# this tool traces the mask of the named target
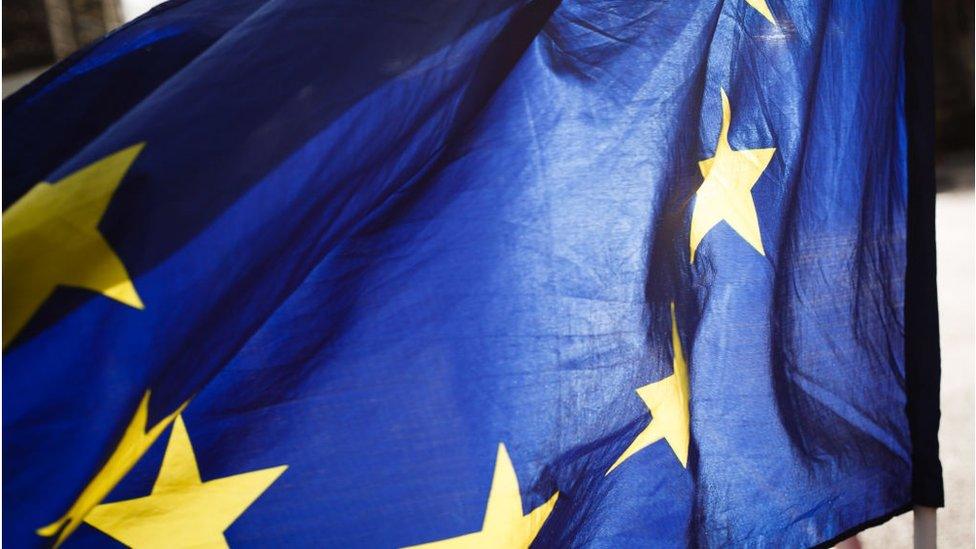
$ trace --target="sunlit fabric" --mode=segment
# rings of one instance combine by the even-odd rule
[[[48,71],[3,104],[3,541],[12,547],[83,546],[446,547],[812,546],[907,508],[912,502],[912,449],[906,411],[904,327],[907,155],[902,12],[898,1],[800,2],[783,0],[615,1],[480,1],[172,0]]]

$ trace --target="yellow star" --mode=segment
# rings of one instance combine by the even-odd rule
[[[766,2],[766,0],[745,0],[748,4],[759,12],[771,23],[775,24],[775,21],[771,12],[771,11]]]
[[[651,421],[609,469],[607,475],[632,455],[663,438],[669,445],[683,467],[687,467],[688,448],[690,439],[689,388],[688,374],[677,328],[673,302],[671,306],[673,358],[673,374],[659,381],[637,389],[638,396],[642,399],[652,415]]]
[[[705,180],[697,191],[691,222],[690,237],[691,262],[694,262],[697,247],[706,234],[716,225],[723,220],[761,254],[764,255],[757,215],[751,191],[772,158],[775,148],[732,150],[728,141],[728,134],[731,118],[731,111],[728,98],[721,89],[722,109],[723,113],[721,129],[714,157],[702,161],[698,164]]]
[[[549,516],[560,493],[557,492],[545,503],[524,516],[521,497],[515,470],[504,445],[499,444],[491,487],[489,493],[482,529],[477,532],[415,546],[409,549],[424,548],[463,548],[478,549],[487,547],[526,548],[530,545]]]
[[[164,431],[187,406],[188,401],[179,406],[176,411],[165,417],[151,427],[147,426],[150,391],[147,390],[116,448],[107,461],[65,514],[56,521],[37,530],[38,535],[46,537],[57,536],[53,544],[56,548],[73,532],[80,526],[82,520],[89,511],[106,497]]]
[[[3,347],[11,342],[58,285],[72,286],[91,290],[141,310],[143,305],[123,264],[98,230],[98,225],[118,185],[143,146],[138,144],[108,156],[54,183],[40,182],[4,212],[2,219],[3,267]]]
[[[84,518],[86,522],[128,546],[136,548],[169,547],[228,547],[223,532],[283,473],[287,466],[279,466],[203,482],[200,477],[192,446],[182,419],[179,415],[174,423],[159,473],[150,495],[134,499],[98,505]]]

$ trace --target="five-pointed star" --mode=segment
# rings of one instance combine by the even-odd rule
[[[476,549],[488,547],[528,547],[534,539],[552,511],[559,494],[558,491],[545,503],[523,516],[522,500],[515,471],[504,444],[499,444],[491,487],[489,493],[482,529],[477,532],[415,546],[409,549],[424,548],[435,548],[442,549],[467,548]]]
[[[690,233],[690,259],[693,264],[699,243],[710,230],[723,220],[761,254],[764,254],[757,214],[751,190],[771,160],[775,148],[732,150],[728,141],[728,134],[731,118],[731,111],[727,95],[721,89],[722,109],[722,123],[714,157],[699,162],[704,181],[697,191],[692,215]]]
[[[671,309],[672,326],[673,364],[673,374],[659,381],[637,389],[637,393],[644,402],[652,415],[651,421],[609,469],[607,475],[635,453],[660,440],[665,439],[683,467],[687,467],[688,450],[690,437],[689,390],[688,374],[678,332],[673,303]]]
[[[157,439],[185,408],[189,401],[185,402],[174,411],[151,426],[148,425],[150,393],[147,389],[132,419],[126,428],[120,441],[107,461],[78,497],[72,506],[57,520],[37,530],[38,535],[46,537],[57,536],[53,544],[54,548],[60,546],[80,525],[84,516],[94,507],[102,501],[138,461]]]
[[[775,24],[775,21],[771,12],[771,11],[766,2],[766,0],[745,0],[748,4],[759,12],[771,23]]]
[[[123,264],[98,230],[98,225],[118,185],[143,146],[138,144],[117,152],[65,177],[56,183],[40,182],[4,212],[2,219],[3,265],[3,347],[11,342],[58,285],[73,286],[91,290],[141,310],[144,306]]]
[[[84,521],[130,547],[227,547],[223,532],[283,473],[287,466],[279,466],[203,482],[200,477],[191,443],[181,416],[174,421],[159,474],[149,496],[99,505],[87,514]]]

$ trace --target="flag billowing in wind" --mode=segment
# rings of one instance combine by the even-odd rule
[[[821,543],[911,505],[913,464],[906,387],[904,310],[908,176],[903,15],[899,2],[675,1],[449,1],[173,0],[54,67],[3,104],[3,540],[13,546],[182,546],[211,543],[266,547],[712,546],[739,545],[790,547]]]

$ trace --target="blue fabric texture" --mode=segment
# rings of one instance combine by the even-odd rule
[[[107,461],[148,390],[149,426],[180,408],[203,481],[281,465],[289,466],[222,534],[231,546],[400,547],[446,539],[481,530],[499,444],[503,442],[516,472],[524,515],[560,494],[532,544],[539,547],[812,546],[911,504],[911,468],[903,357],[906,177],[901,14],[898,2],[698,1],[488,1],[178,0],[169,2],[53,68],[3,104],[3,197],[5,213],[41,181],[56,182],[125,148],[144,142],[97,226],[124,266],[145,306],[141,311],[88,289],[59,285],[3,352],[3,541],[13,547],[46,546],[53,540],[35,531],[63,516]],[[705,178],[699,162],[718,155],[725,94],[731,111],[726,140],[733,151],[776,149],[751,189],[763,252],[725,220],[713,225],[690,258],[692,220]],[[606,472],[655,417],[635,390],[676,375],[671,303],[689,386],[686,464],[671,439],[655,441]],[[168,427],[101,502],[129,501],[151,493],[173,428]],[[118,546],[114,538],[86,522],[65,539],[65,547]]]

